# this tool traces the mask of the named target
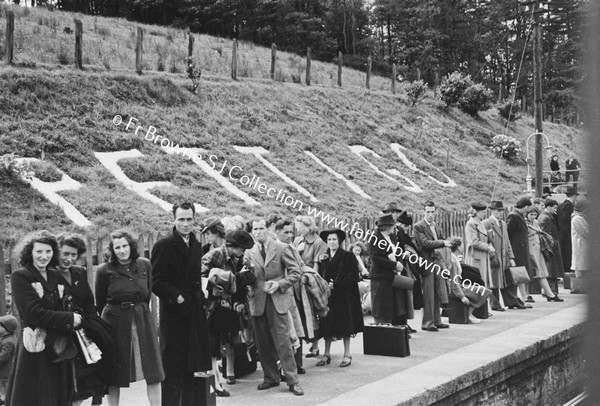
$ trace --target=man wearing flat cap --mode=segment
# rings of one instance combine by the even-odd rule
[[[246,257],[250,259],[254,267],[254,273],[256,280],[250,287],[248,300],[258,352],[264,375],[263,382],[258,385],[258,390],[266,390],[280,385],[280,377],[276,361],[280,360],[290,391],[295,395],[303,395],[304,393],[299,383],[296,363],[294,357],[294,351],[291,344],[290,329],[288,312],[294,305],[293,286],[300,279],[301,273],[300,267],[290,246],[272,238],[268,232],[265,219],[257,218],[252,221],[252,234],[256,242],[253,248],[246,253]]]
[[[243,311],[246,300],[246,286],[254,282],[254,278],[249,281],[248,276],[253,275],[247,270],[243,271],[243,257],[246,250],[251,248],[255,245],[252,236],[243,230],[228,231],[225,235],[225,244],[211,250],[202,257],[202,275],[209,276],[208,291],[208,301],[206,309],[211,335],[211,343],[216,387],[218,396],[228,396],[228,392],[221,387],[215,360],[219,357],[221,344],[225,347],[225,353],[227,361],[227,368],[225,372],[228,384],[235,384],[234,366],[233,335],[239,331],[239,317],[225,317],[225,314],[232,314],[236,311]],[[230,280],[230,286],[220,285],[210,276],[215,274]],[[225,319],[235,322],[226,326]]]
[[[576,189],[572,187],[568,187],[566,191],[566,198],[563,202],[559,204],[557,211],[559,234],[560,239],[559,242],[562,252],[563,268],[564,272],[571,272],[572,250],[571,227],[571,219],[575,204],[578,194]]]
[[[202,254],[201,245],[192,231],[195,220],[195,206],[188,202],[173,205],[174,226],[171,234],[155,243],[151,256],[153,280],[153,293],[160,298],[160,333],[162,356],[165,378],[161,385],[163,406],[181,406],[197,404],[194,373],[211,370],[208,329],[204,307],[206,299],[202,290],[201,273],[201,260]]]

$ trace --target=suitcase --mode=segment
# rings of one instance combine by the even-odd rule
[[[368,325],[364,327],[363,340],[363,353],[366,355],[377,355],[401,357],[405,357],[410,355],[409,341],[408,337],[409,333],[407,328],[403,326],[381,325]]]
[[[449,296],[449,304],[448,313],[449,323],[454,324],[468,324],[469,318],[469,306],[464,304],[461,300],[454,296]]]
[[[474,309],[473,314],[473,316],[479,319],[485,319],[489,318],[489,312],[487,300],[484,304],[479,307]]]
[[[587,293],[587,289],[586,284],[589,280],[588,278],[581,278],[573,277],[570,279],[571,289],[571,293],[574,294],[583,293]]]
[[[255,344],[253,343],[249,346],[245,343],[237,343],[233,345],[234,351],[234,374],[236,378],[240,378],[249,375],[257,370],[257,362],[258,358],[257,351]],[[226,359],[224,356],[222,361],[223,369],[223,376],[226,377],[226,371],[227,364]]]
[[[216,406],[215,378],[214,375],[210,375],[205,377],[194,376],[193,391],[193,399],[182,399],[183,404],[194,406]]]
[[[574,272],[566,272],[568,273],[564,273],[563,280],[563,285],[564,289],[571,289],[571,279],[576,277]]]

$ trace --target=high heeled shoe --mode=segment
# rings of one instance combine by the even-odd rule
[[[313,358],[319,356],[320,353],[318,347],[314,352],[313,349],[309,349],[309,352],[304,356],[307,358]]]
[[[224,388],[220,390],[215,388],[215,392],[216,396],[221,397],[229,397],[230,395],[230,393],[226,390]]]
[[[317,362],[316,366],[320,367],[321,366],[325,366],[327,363],[327,365],[331,363],[331,356],[329,355],[324,355],[322,359],[318,362]]]
[[[548,302],[552,301],[557,302],[564,302],[564,299],[563,299],[557,296],[559,295],[555,295],[552,297],[546,297]]]
[[[347,367],[351,365],[352,360],[352,356],[344,356],[342,362],[340,363],[340,367]],[[348,359],[348,361],[345,360]]]

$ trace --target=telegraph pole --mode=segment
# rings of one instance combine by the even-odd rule
[[[543,155],[542,136],[543,129],[542,124],[543,119],[542,114],[542,80],[541,57],[542,40],[541,39],[541,28],[539,22],[539,16],[541,11],[539,5],[539,1],[535,1],[534,7],[533,42],[534,86],[534,103],[535,139],[535,195],[538,199],[542,196],[543,186],[543,167],[544,159]]]

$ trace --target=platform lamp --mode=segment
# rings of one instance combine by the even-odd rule
[[[535,190],[532,187],[532,181],[533,179],[530,172],[530,169],[532,165],[532,160],[529,154],[529,141],[533,135],[534,136],[540,134],[545,137],[546,141],[547,141],[547,145],[544,149],[551,149],[552,147],[549,142],[549,138],[546,134],[539,132],[534,132],[527,137],[526,143],[526,147],[527,155],[526,159],[527,165],[527,174],[526,178],[527,188],[525,191],[530,197],[534,197]],[[543,179],[536,179],[536,182],[543,182]],[[542,163],[536,162],[536,165],[544,164]]]

